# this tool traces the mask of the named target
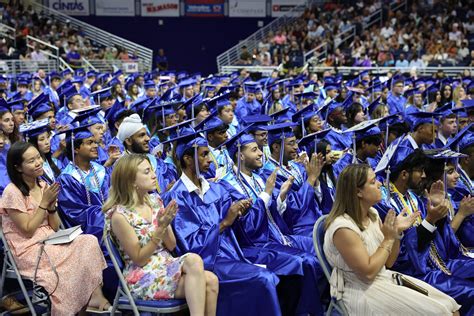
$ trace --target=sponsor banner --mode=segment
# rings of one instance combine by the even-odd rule
[[[145,17],[180,17],[179,4],[179,0],[142,0],[141,5],[141,15]]]
[[[266,0],[229,0],[229,17],[266,17]]]
[[[135,16],[135,0],[112,0],[114,1],[106,0],[96,0],[96,12],[95,10],[97,16]]]
[[[50,8],[65,14],[75,16],[86,16],[90,14],[89,4],[89,0],[49,0],[49,6]]]
[[[136,62],[124,62],[122,65],[123,71],[126,73],[134,73],[139,72],[139,64]]]
[[[224,0],[186,0],[185,5],[185,16],[206,17],[224,17]]]
[[[271,7],[272,12],[271,13],[272,17],[279,17],[284,15],[295,8],[297,6],[303,5],[307,2],[304,0],[272,0],[272,9]],[[304,12],[304,8],[300,9],[302,10],[295,11],[292,15],[297,16],[302,15],[300,14]]]

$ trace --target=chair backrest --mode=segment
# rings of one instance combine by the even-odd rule
[[[324,226],[327,215],[323,215],[317,220],[314,226],[313,231],[313,242],[317,258],[324,273],[329,282],[331,276],[332,268],[327,259],[324,253],[323,247],[324,241],[324,235],[325,233]]]

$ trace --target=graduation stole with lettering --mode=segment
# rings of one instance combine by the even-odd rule
[[[296,184],[301,185],[303,184],[303,176],[296,165],[292,166],[291,167],[291,162],[288,162],[288,166],[281,165],[281,167],[278,162],[271,157],[268,157],[269,161],[273,163],[276,167],[280,167],[279,171],[280,171],[282,175],[286,177],[287,179],[291,176],[293,176],[295,180],[294,180]]]
[[[232,173],[236,180],[236,181],[246,196],[247,198],[251,198],[254,203],[258,198],[260,193],[264,191],[264,190],[260,185],[256,179],[255,179],[253,173],[251,178],[253,179],[254,186],[248,183],[245,178],[241,175],[237,176],[236,172],[232,169]],[[270,223],[275,229],[280,237],[283,244],[291,247],[291,241],[287,239],[287,237],[282,233],[274,219],[269,209],[265,205],[265,210]],[[250,188],[251,192],[247,191],[247,187]],[[252,192],[252,197],[251,195]]]

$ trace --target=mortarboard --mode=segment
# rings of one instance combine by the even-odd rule
[[[329,129],[322,130],[314,133],[308,134],[299,140],[298,144],[301,149],[305,150],[308,155],[309,156],[311,152],[316,153],[317,153],[317,144],[318,144],[320,140],[324,139],[332,129],[328,128]],[[313,150],[310,149],[313,148]]]
[[[45,132],[51,131],[50,130],[49,123],[49,119],[42,119],[44,120],[35,121],[31,123],[23,124],[19,126],[19,132],[23,134],[27,140],[32,137],[35,137]]]
[[[417,127],[423,124],[436,124],[437,122],[435,118],[440,116],[441,115],[437,113],[427,112],[416,111],[418,112],[408,113],[406,116],[406,121],[409,125],[412,131],[415,131]]]

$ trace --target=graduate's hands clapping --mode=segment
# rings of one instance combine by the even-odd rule
[[[286,199],[288,191],[291,189],[294,180],[294,176],[290,176],[287,181],[285,181],[282,185],[280,189],[280,193],[279,195],[282,202],[284,202]]]
[[[396,225],[395,223],[398,233],[399,234],[400,234],[412,226],[416,219],[420,214],[420,212],[418,211],[411,214],[408,214],[408,210],[405,208],[396,218]]]
[[[271,196],[276,184],[277,173],[279,170],[278,166],[277,168],[275,168],[271,175],[267,178],[265,186],[265,190],[264,190],[267,194]]]
[[[321,172],[324,165],[324,159],[322,154],[321,153],[315,154],[317,153],[313,153],[309,162],[304,165],[306,170],[307,176],[308,176],[307,180],[310,185],[313,186],[317,184],[317,180]]]
[[[245,214],[249,207],[250,208],[252,204],[252,200],[251,199],[247,199],[245,200],[241,200],[233,203],[229,209],[226,216],[224,220],[226,226],[228,227],[232,225],[235,220],[239,217]]]
[[[460,204],[459,213],[465,217],[474,214],[474,197],[470,196],[466,196],[461,200]]]

